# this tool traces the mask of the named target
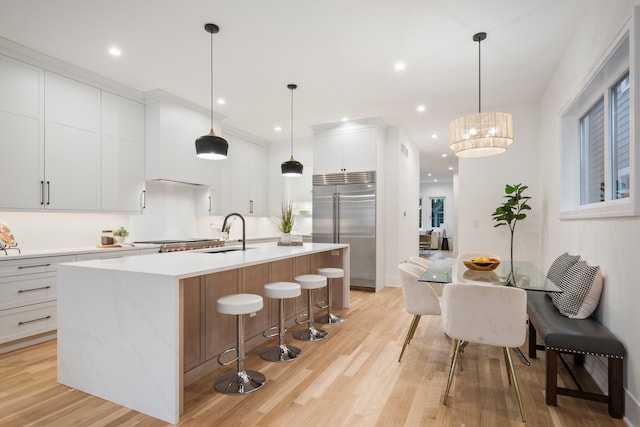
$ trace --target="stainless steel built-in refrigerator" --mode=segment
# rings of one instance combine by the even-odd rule
[[[320,243],[346,243],[350,245],[350,277],[351,287],[375,290],[376,268],[376,193],[375,172],[355,172],[349,173],[313,175],[313,216],[312,241]]]

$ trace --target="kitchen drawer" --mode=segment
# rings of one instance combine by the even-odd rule
[[[71,262],[76,260],[75,255],[68,255],[66,256],[58,256],[31,258],[14,259],[6,260],[0,260],[0,277],[12,276],[26,274],[49,272],[55,272],[58,263]]]
[[[39,303],[47,301],[52,301],[56,299],[56,272],[50,273],[27,274],[16,276],[0,277],[0,310],[6,310],[6,309]]]
[[[0,343],[7,342],[54,330],[56,329],[57,319],[56,301],[41,303],[23,307],[0,311]]]

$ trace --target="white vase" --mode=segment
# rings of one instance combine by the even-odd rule
[[[125,237],[123,236],[114,236],[115,244],[121,244],[125,242]]]
[[[288,233],[282,232],[281,234],[280,241],[281,243],[286,244],[290,244],[292,240],[291,235],[292,234]]]

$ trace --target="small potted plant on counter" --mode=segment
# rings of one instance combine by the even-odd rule
[[[274,214],[280,221],[279,228],[282,234],[281,235],[280,242],[286,245],[291,244],[291,232],[293,228],[294,223],[292,203],[282,203],[281,214]]]
[[[125,242],[126,237],[128,237],[129,233],[124,227],[120,227],[120,228],[114,231],[113,234],[116,244],[121,244]]]

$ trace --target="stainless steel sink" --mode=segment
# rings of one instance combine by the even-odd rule
[[[223,253],[237,251],[243,251],[242,247],[221,247],[217,248],[212,248],[198,251],[198,252],[205,253],[210,253],[214,254],[219,253]],[[246,250],[253,249],[254,248],[247,247]]]

